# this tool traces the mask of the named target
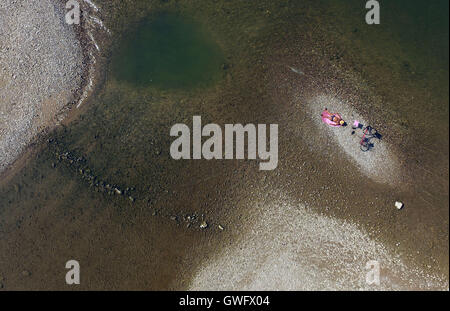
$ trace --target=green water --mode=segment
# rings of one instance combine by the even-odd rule
[[[159,13],[140,22],[137,27],[124,36],[117,53],[113,58],[113,69],[115,77],[121,81],[125,81],[137,86],[154,86],[162,88],[176,89],[194,87],[202,85],[208,85],[219,80],[223,58],[220,48],[211,39],[201,26],[191,21],[174,14],[166,13]]]

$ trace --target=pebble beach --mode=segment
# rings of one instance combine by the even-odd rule
[[[5,0],[0,3],[0,154],[0,173],[4,170],[18,157],[37,134],[55,125],[63,108],[68,106],[76,100],[76,94],[82,82],[83,64],[83,57],[82,48],[73,27],[66,24],[64,7],[61,3],[51,0],[34,1],[14,0]]]

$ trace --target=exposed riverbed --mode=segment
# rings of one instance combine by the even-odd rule
[[[415,7],[403,12],[399,3],[393,1],[379,28],[367,28],[359,1],[299,2],[260,1],[252,3],[237,1],[211,2],[193,1],[95,1],[107,27],[113,34],[111,47],[98,44],[107,59],[96,87],[74,116],[39,141],[25,164],[6,182],[0,182],[0,280],[5,289],[61,289],[62,263],[75,258],[82,264],[82,289],[325,289],[369,289],[364,282],[366,260],[381,260],[383,289],[448,289],[448,133],[448,95],[448,35],[443,37],[440,10],[417,1],[412,2],[429,10],[430,18],[422,18]],[[193,115],[201,115],[204,123],[279,123],[279,167],[274,171],[260,172],[256,161],[174,161],[169,154],[171,125],[190,122]],[[363,158],[359,157],[357,142],[329,130],[318,115],[325,104],[328,108],[377,127],[384,140]],[[136,38],[148,36],[159,36],[159,45],[152,42],[132,44]],[[192,43],[192,50],[162,53],[157,46],[180,49]],[[176,27],[187,22],[188,37],[181,36]],[[173,47],[164,35],[167,27],[172,28]],[[398,199],[406,203],[400,212],[392,204]],[[289,68],[297,68],[313,78],[306,79]],[[136,58],[150,57],[141,69]],[[157,68],[152,58],[157,56],[165,67]],[[153,26],[161,24],[165,30],[161,33]],[[169,18],[158,22],[159,12]],[[310,281],[308,286],[291,276]],[[256,245],[260,251],[248,253]],[[422,41],[422,49],[413,49]]]

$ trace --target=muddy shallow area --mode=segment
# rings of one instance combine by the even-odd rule
[[[298,263],[311,265],[317,273],[309,288],[348,289],[364,288],[365,261],[370,258],[385,263],[384,288],[448,289],[448,133],[448,103],[448,66],[448,43],[437,30],[422,43],[429,48],[416,49],[416,12],[400,12],[394,1],[384,24],[375,30],[364,23],[364,10],[357,1],[301,2],[260,1],[256,3],[187,1],[182,2],[98,1],[97,6],[107,13],[105,23],[115,35],[111,49],[121,40],[120,36],[155,11],[172,12],[194,19],[220,48],[224,56],[218,81],[203,88],[175,89],[134,86],[114,78],[111,63],[105,67],[104,80],[77,116],[40,141],[39,146],[14,176],[0,183],[0,279],[4,289],[64,289],[65,261],[77,258],[83,270],[81,289],[183,289],[208,286],[228,286],[203,277],[212,271],[242,281],[233,288],[287,288],[292,283],[288,277],[269,282],[263,278],[264,274],[276,276],[275,262],[286,275],[293,271],[308,280],[307,272],[298,270]],[[190,124],[193,115],[201,115],[203,123],[279,123],[279,165],[275,171],[259,172],[257,161],[175,161],[170,158],[170,127],[176,123]],[[379,179],[377,157],[369,170],[342,147],[351,142],[341,141],[322,124],[315,111],[324,100],[337,104],[331,108],[354,111],[379,130],[399,173]],[[257,271],[249,262],[245,247],[254,241],[264,244],[262,257],[268,260]],[[390,263],[399,260],[410,274],[404,274]],[[396,200],[404,202],[406,207],[399,212],[393,205]],[[313,78],[305,79],[289,68],[297,68]],[[304,247],[292,247],[303,237],[308,237]],[[209,226],[205,229],[199,228],[204,220]],[[431,6],[430,13],[440,15]]]

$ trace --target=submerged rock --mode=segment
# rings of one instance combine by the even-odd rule
[[[207,222],[206,221],[202,221],[200,225],[201,230],[202,229],[206,229],[208,226]]]

